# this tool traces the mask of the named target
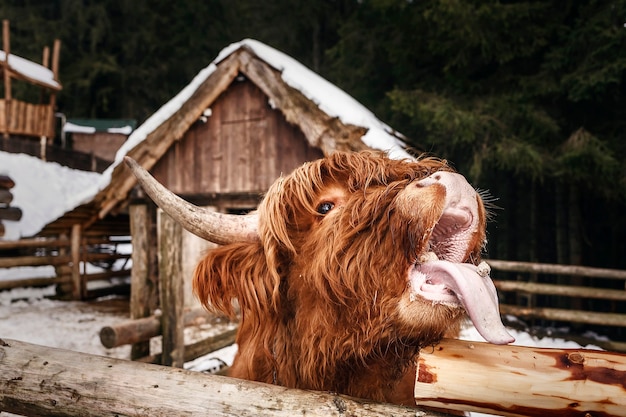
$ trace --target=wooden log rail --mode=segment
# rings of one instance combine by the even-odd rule
[[[508,416],[530,416],[534,417],[555,416],[626,416],[626,355],[622,354],[582,349],[551,349],[501,345],[453,340],[446,340],[431,349],[423,349],[419,355],[415,391],[416,402],[421,406],[444,407],[449,410],[472,411]]]
[[[106,326],[101,329],[100,334],[101,343],[107,348],[113,348],[125,345],[146,341],[153,337],[161,335],[161,316],[154,315],[144,318],[131,320],[111,326]],[[205,322],[216,319],[217,316],[210,314],[206,310],[198,308],[191,310],[185,312],[183,321],[185,327],[197,324],[200,321]]]
[[[0,339],[0,410],[23,415],[74,416],[179,416],[186,415],[237,416],[404,416],[441,417],[446,415],[418,408],[425,406],[444,408],[450,410],[488,412],[506,416],[554,417],[559,416],[626,416],[626,356],[601,351],[546,349],[491,345],[486,343],[446,340],[431,349],[423,349],[418,358],[415,389],[417,408],[396,406],[351,398],[336,394],[298,390],[173,368],[128,361],[39,346],[13,340]]]
[[[24,239],[16,241],[0,241],[0,255],[2,255],[2,251],[25,251],[33,253],[37,250],[43,251],[46,255],[0,256],[0,263],[0,268],[54,266],[57,277],[27,277],[20,279],[0,281],[0,290],[5,290],[22,287],[40,287],[58,284],[63,292],[73,293],[74,281],[78,276],[82,282],[81,286],[91,281],[130,276],[130,269],[124,269],[107,271],[90,274],[78,271],[78,265],[74,265],[75,258],[82,262],[107,262],[111,263],[118,260],[130,260],[130,254],[108,253],[101,253],[97,251],[90,251],[89,248],[105,245],[112,246],[130,243],[129,239],[112,239],[102,237],[92,238],[83,237],[79,243],[72,245],[72,241],[67,238],[58,238],[46,239],[42,238]],[[90,292],[86,291],[83,295],[88,296]],[[72,254],[72,246],[76,251]]]
[[[444,417],[444,414],[356,399],[338,394],[289,389],[283,387],[182,370],[182,369],[122,360],[35,345],[6,339],[0,339],[0,410],[22,415],[39,415],[69,417],[88,415],[94,417],[131,416],[213,416],[217,417],[248,416],[289,417],[297,415],[318,416],[345,416],[364,417],[377,416]]]
[[[595,279],[600,278],[625,281],[624,290],[618,289],[596,288],[591,286],[565,285],[520,281],[510,281],[494,279],[494,283],[497,289],[503,292],[514,292],[533,295],[544,295],[603,300],[610,302],[626,302],[626,271],[611,269],[576,266],[493,260],[487,260],[493,271],[516,272],[538,274],[565,275],[586,277]],[[626,327],[626,314],[620,313],[599,312],[537,306],[521,306],[500,304],[500,313],[513,315],[522,318],[532,318],[606,326]]]

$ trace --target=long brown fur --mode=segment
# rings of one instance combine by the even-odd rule
[[[414,209],[403,200],[407,187],[438,170],[451,170],[444,161],[425,157],[416,162],[391,160],[380,154],[366,153],[336,153],[326,158],[306,164],[273,184],[259,207],[259,242],[226,245],[210,251],[195,270],[194,290],[205,307],[234,316],[233,301],[238,300],[242,317],[237,339],[239,350],[231,370],[231,376],[299,388],[333,391],[374,400],[413,404],[412,393],[413,380],[408,373],[420,348],[435,342],[448,332],[457,330],[462,313],[459,309],[423,302],[416,310],[414,321],[400,318],[400,301],[407,289],[407,272],[426,243],[423,238],[431,209],[442,198],[433,194],[414,208],[419,217],[407,221],[406,212]],[[468,256],[477,261],[485,237],[483,226]],[[318,213],[317,206],[325,201],[337,203],[328,215]]]

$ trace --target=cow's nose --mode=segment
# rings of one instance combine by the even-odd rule
[[[442,182],[442,174],[449,174],[445,172],[437,172],[429,176],[418,181],[417,180],[416,186],[419,187],[426,187],[435,184],[439,183],[440,185]],[[442,185],[445,185],[445,181],[444,184]]]

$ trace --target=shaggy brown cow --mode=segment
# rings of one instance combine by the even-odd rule
[[[241,320],[237,341],[239,349],[231,370],[231,376],[292,387],[333,391],[363,398],[413,405],[414,360],[420,349],[458,331],[460,322],[466,311],[482,335],[493,344],[513,341],[500,322],[496,293],[485,263],[478,265],[485,240],[485,211],[480,197],[461,175],[455,173],[442,161],[428,157],[417,161],[395,161],[377,153],[340,153],[306,164],[273,183],[255,214],[234,220],[222,236],[218,224],[233,219],[191,206],[152,181],[146,182],[147,173],[135,170],[149,195],[194,233],[225,245],[209,252],[195,269],[194,290],[205,307],[234,316],[233,300],[239,301]]]

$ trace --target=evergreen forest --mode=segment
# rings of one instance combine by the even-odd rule
[[[626,269],[626,96],[626,0],[275,0],[271,1],[243,0],[3,0],[0,4],[0,18],[11,20],[11,52],[40,63],[42,47],[61,38],[60,78],[64,88],[58,97],[58,110],[73,118],[130,118],[142,122],[178,92],[227,45],[245,38],[254,38],[287,53],[355,97],[388,124],[405,135],[413,149],[447,159],[478,188],[486,192],[491,214],[488,232],[487,258],[581,265]]]

